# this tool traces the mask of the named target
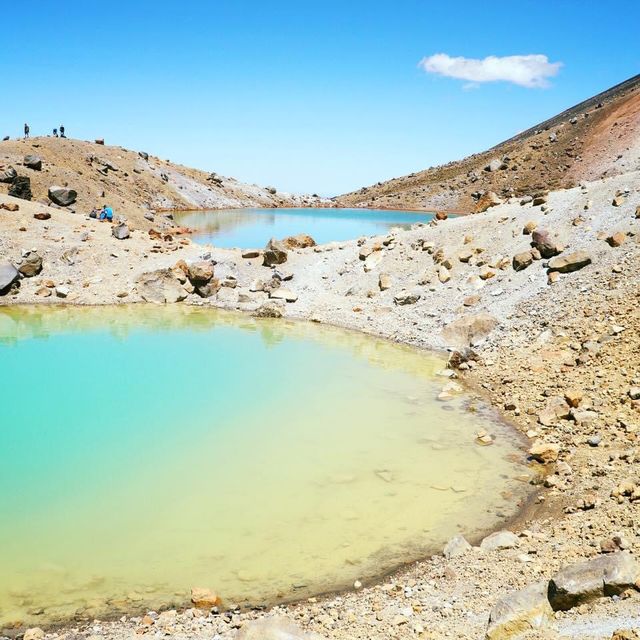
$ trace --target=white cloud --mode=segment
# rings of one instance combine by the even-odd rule
[[[548,78],[556,76],[562,64],[561,62],[550,63],[546,55],[537,54],[508,56],[503,57],[489,56],[483,59],[476,59],[461,57],[452,57],[442,52],[422,59],[419,65],[424,71],[463,80],[472,83],[480,83],[500,81],[510,82],[527,88],[538,88],[548,86]]]

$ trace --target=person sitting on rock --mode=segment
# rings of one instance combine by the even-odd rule
[[[57,128],[54,128],[53,131],[53,135],[54,137],[58,137],[58,132]]]
[[[99,218],[101,220],[113,221],[113,213],[112,208],[106,205],[104,205],[100,213]]]
[[[29,126],[26,122],[24,125],[24,137],[25,139],[29,138],[30,130]]]
[[[64,125],[60,125],[59,129],[60,133],[60,137],[65,138],[65,129]]]

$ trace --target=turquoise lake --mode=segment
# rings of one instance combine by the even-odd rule
[[[0,382],[4,397],[0,432],[0,629],[20,623],[30,625],[184,605],[191,587],[213,588],[226,603],[259,604],[305,597],[370,579],[438,548],[458,531],[472,537],[514,514],[525,488],[515,479],[523,473],[522,454],[510,430],[462,394],[447,403],[436,400],[445,379],[436,375],[445,362],[439,357],[358,334],[306,323],[264,320],[199,308],[132,306],[113,307],[0,307]],[[495,436],[494,446],[478,446],[475,433],[483,429]]]
[[[361,236],[384,234],[394,227],[408,228],[418,222],[429,222],[434,214],[403,211],[359,209],[326,209],[316,208],[284,209],[240,209],[185,212],[173,214],[177,223],[196,230],[194,240],[225,248],[263,248],[271,237],[281,238],[302,233],[310,234],[318,244],[355,239]]]

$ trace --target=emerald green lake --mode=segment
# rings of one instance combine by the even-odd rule
[[[470,411],[463,397],[444,404],[435,400],[445,380],[434,374],[444,366],[440,358],[361,335],[310,324],[263,320],[198,308],[125,306],[106,308],[0,308],[0,384],[4,395],[0,434],[0,626],[18,623],[39,624],[74,617],[86,618],[185,604],[191,586],[215,589],[226,603],[257,604],[322,592],[371,578],[434,550],[459,531],[472,537],[516,511],[522,453],[513,442],[513,434],[484,411]],[[480,428],[495,434],[495,446],[479,447],[474,438]]]

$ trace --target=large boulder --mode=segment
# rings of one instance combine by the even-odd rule
[[[12,285],[19,277],[19,271],[9,262],[0,262],[0,295],[5,295],[10,289]]]
[[[17,172],[14,167],[9,167],[5,170],[0,172],[0,183],[12,183],[17,176]]]
[[[29,251],[22,259],[22,261],[17,270],[25,277],[33,277],[37,275],[41,272],[43,260],[39,254],[33,251]]]
[[[560,451],[560,447],[558,444],[546,442],[547,441],[538,440],[533,443],[528,453],[532,460],[534,460],[542,464],[550,464],[557,461]]]
[[[288,257],[287,246],[281,241],[272,238],[267,244],[263,254],[263,266],[272,267],[286,262]]]
[[[553,613],[547,597],[548,581],[540,581],[521,590],[510,593],[503,597],[495,604],[490,613],[486,636],[487,640],[509,640],[521,634],[546,627],[550,620]]]
[[[156,271],[143,273],[137,280],[136,287],[139,294],[145,301],[157,304],[173,303],[186,299],[187,293],[172,269],[161,269]]]
[[[542,258],[551,258],[558,255],[564,250],[564,246],[559,243],[556,239],[552,237],[549,231],[544,229],[535,229],[532,234],[532,244],[534,248],[538,249]]]
[[[117,239],[122,240],[126,239],[130,237],[130,230],[127,224],[121,223],[112,227],[112,235]]]
[[[234,640],[324,640],[324,638],[316,633],[306,632],[293,623],[284,618],[275,617],[246,622],[236,635]]]
[[[497,326],[498,322],[495,317],[487,313],[478,313],[463,316],[446,326],[442,332],[442,337],[449,346],[454,347],[468,347],[478,343],[483,339]]]
[[[12,182],[8,190],[8,195],[11,196],[29,201],[32,199],[32,195],[30,178],[26,176],[16,176]]]
[[[48,195],[51,201],[60,206],[69,206],[75,202],[77,197],[77,193],[75,190],[58,186],[51,186],[48,191]]]
[[[556,257],[549,261],[548,266],[550,272],[554,272],[567,273],[579,270],[588,265],[591,264],[591,259],[588,253],[584,251],[578,251],[573,253]]]
[[[210,261],[203,260],[192,263],[188,266],[187,275],[191,283],[195,286],[205,285],[210,282],[214,275],[214,264]]]
[[[549,583],[548,590],[549,602],[554,610],[566,610],[601,597],[618,595],[629,589],[635,588],[640,576],[640,570],[633,556],[627,551],[603,555],[584,562],[566,567],[553,576]]]
[[[24,156],[23,163],[24,166],[33,170],[40,171],[42,168],[42,158],[36,155],[31,154]]]
[[[519,253],[513,256],[512,263],[513,269],[516,271],[520,271],[525,269],[532,264],[533,260],[533,256],[530,250],[525,252]]]

